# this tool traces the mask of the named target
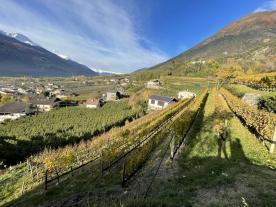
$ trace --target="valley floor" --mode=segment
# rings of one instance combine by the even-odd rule
[[[193,126],[186,137],[187,142],[181,147],[173,161],[169,158],[170,150],[167,150],[170,141],[169,137],[157,148],[146,164],[123,189],[120,184],[121,179],[119,173],[110,173],[100,178],[93,177],[93,169],[88,168],[45,193],[42,186],[26,194],[19,199],[6,205],[9,206],[133,206],[247,206],[276,206],[276,154],[269,154],[268,150],[250,132],[230,110],[222,96],[217,91],[212,90],[203,109],[199,113]],[[216,127],[224,124],[225,119],[229,120],[229,127],[225,151],[219,148],[219,144],[215,131]]]

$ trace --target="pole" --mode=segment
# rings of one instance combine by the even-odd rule
[[[270,153],[273,153],[275,148],[276,140],[276,125],[275,123],[274,131],[272,139],[272,142],[270,148]]]
[[[46,170],[45,173],[45,190],[47,190],[47,186],[48,178],[48,170]]]
[[[171,134],[172,138],[170,143],[170,147],[171,151],[170,156],[171,160],[173,160],[175,153],[175,135],[173,134]]]
[[[126,171],[125,167],[126,163],[126,159],[124,158],[123,164],[122,177],[122,187],[124,187],[125,183],[125,169]]]
[[[21,195],[23,195],[25,186],[25,180],[23,180],[23,182],[21,190]]]
[[[103,148],[101,151],[101,159],[100,157],[101,161],[100,160],[101,167],[101,176],[103,176]]]

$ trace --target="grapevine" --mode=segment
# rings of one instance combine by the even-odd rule
[[[254,128],[260,135],[269,140],[273,139],[272,138],[275,122],[276,124],[276,115],[263,110],[258,110],[255,106],[251,106],[243,102],[237,97],[233,95],[228,91],[225,89],[221,89],[221,93],[225,98],[229,106],[237,115],[238,116],[242,118],[248,126]]]

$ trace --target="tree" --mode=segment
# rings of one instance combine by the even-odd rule
[[[228,82],[232,79],[243,74],[243,71],[241,67],[242,66],[232,63],[228,64],[226,64],[222,65],[222,67],[218,69],[218,70],[215,75],[216,75],[217,81],[217,89],[219,89],[224,83]]]

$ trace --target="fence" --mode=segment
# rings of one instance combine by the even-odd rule
[[[178,112],[164,122],[141,139],[138,140],[138,142],[131,146],[127,145],[119,146],[119,151],[127,151],[114,159],[107,159],[113,156],[108,155],[108,151],[104,150],[101,151],[101,154],[94,157],[89,161],[78,166],[74,168],[72,167],[66,172],[59,174],[54,172],[50,172],[47,170],[43,173],[44,175],[44,187],[46,191],[49,187],[49,184],[54,183],[52,182],[57,181],[57,183],[59,183],[66,179],[65,177],[80,169],[89,164],[93,164],[96,161],[100,161],[94,165],[96,165],[101,169],[100,171],[100,175],[103,175],[104,172],[109,170],[115,165],[121,162],[122,160],[125,161],[126,156],[127,156],[134,151],[140,148],[155,136],[164,128],[168,125],[179,112]],[[127,175],[125,172],[124,165],[123,163],[122,180],[122,185],[133,175]],[[194,98],[193,101],[189,102],[188,105],[193,104],[194,102]],[[135,173],[138,169],[133,172]],[[186,105],[183,107],[187,107]]]

